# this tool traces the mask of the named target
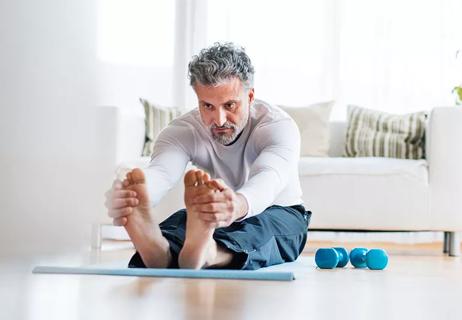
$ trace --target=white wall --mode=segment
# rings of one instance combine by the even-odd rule
[[[0,1],[0,167],[2,171],[0,182],[0,256],[15,254],[23,255],[51,253],[80,248],[89,243],[89,224],[102,215],[104,190],[109,182],[110,170],[104,166],[104,159],[99,151],[104,142],[98,133],[95,119],[92,115],[92,108],[100,102],[97,86],[95,38],[96,22],[96,3],[92,0],[37,0]]]

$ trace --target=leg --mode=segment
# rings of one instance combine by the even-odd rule
[[[449,232],[444,231],[446,232],[444,232],[443,249],[443,253],[448,253],[449,251]]]
[[[217,243],[216,241],[212,239],[210,250],[210,253],[206,262],[204,266],[206,267],[215,268],[222,268],[227,266],[232,262],[234,257],[234,253],[225,247],[218,244]]]
[[[181,268],[188,268],[199,269],[203,267],[208,267],[214,265],[221,265],[232,259],[232,254],[225,251],[219,247],[213,238],[215,228],[209,224],[199,219],[198,215],[193,204],[192,204],[194,197],[203,192],[220,191],[211,185],[206,182],[210,181],[209,175],[201,170],[192,170],[186,173],[184,181],[185,185],[185,203],[187,212],[186,233],[184,244],[179,256],[178,263]]]
[[[159,225],[163,235],[169,241],[171,256],[171,260],[169,268],[179,268],[178,258],[184,244],[186,235],[186,219],[187,214],[185,208],[174,213],[161,223]],[[233,258],[233,252],[217,244],[216,241],[212,241],[210,249],[211,252],[208,256],[209,259],[205,262],[205,266],[218,268],[227,266]],[[140,256],[139,252],[136,252],[131,259],[128,266],[132,268],[147,268]],[[211,254],[216,251],[216,255]]]
[[[460,256],[460,241],[459,234],[456,232],[449,232],[449,256]]]
[[[233,252],[233,261],[225,267],[229,268],[253,270],[281,263],[294,261],[302,251],[305,245],[307,238],[307,230],[311,215],[310,211],[305,211],[304,207],[300,205],[289,207],[273,206],[268,208],[257,216],[251,217],[241,222],[234,223],[228,227],[215,230],[214,238],[218,244],[232,252]]]
[[[148,195],[145,183],[145,177],[143,172],[139,169],[135,169],[127,174],[127,179],[123,181],[123,188],[130,190],[135,191],[139,202],[137,206],[133,208],[133,212],[129,217],[125,227],[137,251],[140,255],[146,267],[151,268],[165,268],[171,263],[171,256],[169,247],[169,243],[162,234],[158,223],[150,213],[150,207]]]

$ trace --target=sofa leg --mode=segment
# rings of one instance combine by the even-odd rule
[[[460,256],[460,241],[459,234],[456,232],[449,232],[449,256]]]
[[[443,253],[448,253],[449,251],[449,232],[445,231],[444,234],[443,249]]]
[[[101,226],[102,225],[98,223],[94,223],[93,225],[92,223],[91,238],[91,248],[94,250],[101,250],[102,244]]]

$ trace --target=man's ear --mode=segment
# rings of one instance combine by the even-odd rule
[[[248,93],[249,105],[253,103],[254,99],[254,88],[250,88]]]

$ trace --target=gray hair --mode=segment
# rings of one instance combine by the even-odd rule
[[[238,77],[247,89],[253,87],[254,73],[254,68],[249,57],[245,52],[245,49],[232,43],[217,43],[212,46],[201,50],[199,54],[194,56],[189,64],[189,75],[191,87],[198,83],[205,85],[216,85],[224,81],[234,77]]]

